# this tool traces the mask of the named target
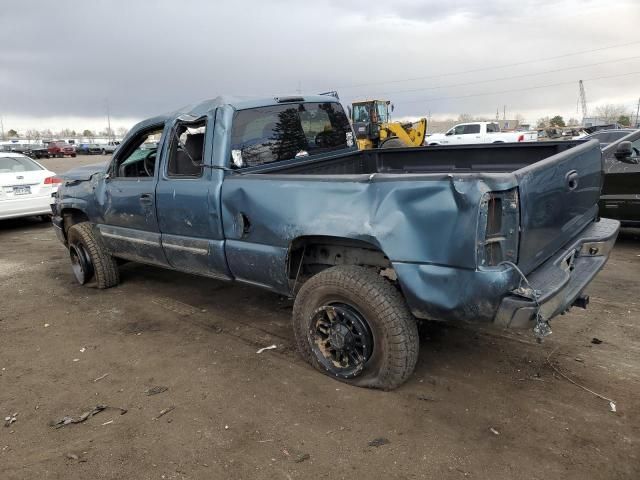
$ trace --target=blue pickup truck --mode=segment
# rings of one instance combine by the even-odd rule
[[[386,149],[358,151],[348,118],[338,100],[324,96],[293,96],[251,100],[221,97],[143,121],[131,129],[108,165],[73,170],[65,174],[53,208],[53,223],[59,239],[68,248],[76,280],[105,289],[119,283],[118,264],[123,261],[140,262],[219,279],[254,285],[294,298],[293,330],[300,354],[318,370],[350,384],[391,390],[412,375],[419,348],[417,319],[492,323],[500,327],[533,328],[540,337],[550,332],[548,321],[575,305],[586,307],[589,298],[582,292],[606,262],[617,236],[619,222],[598,217],[598,201],[603,180],[601,152],[597,141]]]

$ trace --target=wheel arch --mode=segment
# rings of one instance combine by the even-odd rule
[[[336,236],[316,235],[307,235],[297,237],[290,242],[287,255],[287,276],[293,294],[309,278],[317,273],[328,268],[339,265],[354,265],[374,268],[392,280],[397,280],[391,261],[378,244],[364,240]]]
[[[67,239],[68,231],[70,227],[78,223],[89,221],[88,215],[82,210],[78,208],[72,207],[67,207],[62,209],[60,214],[62,218],[63,224],[63,232],[66,240]]]

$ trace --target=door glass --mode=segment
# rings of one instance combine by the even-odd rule
[[[370,119],[368,108],[368,104],[354,104],[353,107],[353,113],[352,111],[353,118],[353,122],[364,123],[369,123]]]
[[[161,137],[164,128],[159,126],[143,132],[126,144],[117,159],[115,159],[116,164],[112,171],[114,176],[126,178],[146,178],[153,177],[155,171],[158,147]]]
[[[386,103],[384,102],[376,102],[376,106],[378,119],[378,122],[383,123],[389,122],[388,121],[388,107]]]
[[[480,124],[469,124],[464,126],[464,134],[479,134],[480,132]]]

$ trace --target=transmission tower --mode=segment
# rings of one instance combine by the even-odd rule
[[[584,124],[584,120],[586,116],[587,118],[587,104],[586,95],[583,82],[582,80],[579,80],[579,97],[578,102],[581,107],[583,119],[582,119]]]

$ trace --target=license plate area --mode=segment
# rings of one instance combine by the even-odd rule
[[[13,189],[13,194],[17,196],[18,195],[26,195],[31,194],[31,190],[30,186],[14,186]]]

